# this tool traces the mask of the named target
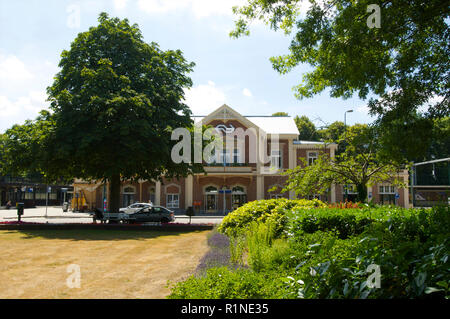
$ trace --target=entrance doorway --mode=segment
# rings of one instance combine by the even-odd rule
[[[125,186],[123,190],[123,206],[125,207],[129,206],[135,202],[135,188],[131,186]]]
[[[205,212],[210,213],[217,212],[218,207],[217,206],[217,199],[218,191],[217,187],[211,186],[209,186],[205,188],[205,193],[204,191],[205,197]]]
[[[232,188],[232,210],[234,210],[243,205],[247,202],[247,195],[244,188],[241,186],[236,186]]]

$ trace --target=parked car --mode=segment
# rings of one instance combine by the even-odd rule
[[[121,208],[120,207],[119,212],[124,213],[131,214],[136,212],[141,209],[145,207],[152,207],[152,204],[150,203],[135,203],[125,208]]]
[[[166,223],[175,221],[174,212],[164,207],[160,206],[148,206],[140,209],[131,214],[121,212],[119,215],[119,219],[123,221],[123,222],[134,223],[157,222]]]

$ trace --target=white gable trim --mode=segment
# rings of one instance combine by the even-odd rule
[[[265,131],[259,127],[255,124],[236,111],[227,105],[225,104],[220,107],[205,117],[196,124],[198,125],[202,125],[206,123],[210,122],[214,120],[224,120],[225,123],[229,120],[235,120],[240,122],[248,128],[254,128],[258,130]]]

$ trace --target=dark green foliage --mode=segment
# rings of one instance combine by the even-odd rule
[[[356,209],[336,209],[326,208],[304,209],[294,207],[286,216],[288,220],[284,229],[284,237],[278,238],[273,231],[272,221],[250,221],[244,236],[241,231],[232,241],[239,251],[237,255],[250,269],[236,271],[221,269],[211,269],[205,277],[178,283],[173,292],[172,297],[183,298],[220,298],[252,296],[264,298],[450,298],[450,263],[449,259],[450,249],[450,207],[435,207],[427,210],[405,209],[394,207],[388,207]],[[373,265],[380,266],[380,288],[369,286]],[[229,284],[233,280],[242,280],[241,284]]]
[[[249,34],[249,27],[253,20],[263,20],[271,29],[283,31],[292,36],[288,54],[270,58],[274,69],[282,74],[295,71],[297,66],[306,63],[312,67],[311,71],[299,75],[299,84],[294,89],[298,98],[309,98],[328,90],[331,97],[349,98],[356,94],[363,99],[375,95],[368,103],[371,113],[379,116],[387,135],[385,142],[388,149],[396,150],[390,155],[410,160],[414,157],[422,157],[427,152],[425,146],[430,144],[430,118],[450,116],[449,58],[450,54],[449,27],[450,7],[447,1],[437,0],[421,0],[413,1],[403,0],[375,2],[371,0],[352,1],[348,0],[327,0],[319,1],[297,0],[248,0],[245,4],[234,9],[237,18],[235,30],[230,33],[233,38]],[[368,23],[373,17],[373,12],[368,7],[373,4],[379,5],[380,27],[370,27]],[[413,117],[424,108],[424,117]]]
[[[315,141],[319,140],[320,137],[313,122],[306,116],[300,116],[302,117],[296,116],[294,120],[299,131],[299,135],[298,139],[301,140],[311,141]]]
[[[137,24],[131,25],[127,19],[111,18],[105,13],[100,13],[98,25],[78,34],[69,48],[61,53],[60,70],[54,78],[54,82],[47,90],[53,113],[44,113],[34,122],[28,122],[21,126],[15,126],[6,132],[6,164],[4,170],[14,173],[21,170],[32,170],[46,173],[49,177],[64,175],[90,180],[110,181],[110,195],[109,211],[118,213],[120,197],[120,181],[124,179],[156,180],[164,176],[170,178],[183,177],[190,173],[201,171],[201,166],[185,163],[175,164],[171,157],[171,151],[176,142],[171,140],[171,134],[174,128],[191,128],[193,124],[188,106],[184,102],[184,89],[191,86],[192,82],[188,75],[193,70],[194,64],[186,60],[180,50],[162,51],[155,42],[146,43]]]
[[[273,273],[264,274],[242,269],[231,271],[224,267],[221,268],[212,268],[208,270],[206,276],[198,278],[191,276],[186,281],[175,284],[172,288],[171,293],[168,297],[170,299],[248,299],[271,298],[282,298],[283,283],[277,275]]]

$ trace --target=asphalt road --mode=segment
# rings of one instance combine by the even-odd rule
[[[44,207],[38,207],[36,208],[31,208],[25,209],[24,214],[21,219],[25,222],[47,223],[92,223],[93,221],[92,217],[87,213],[83,213],[63,212],[61,207],[48,207],[47,209]],[[191,222],[194,224],[220,224],[223,217],[211,216],[212,217],[204,216],[193,216]],[[10,210],[2,209],[0,211],[0,222],[15,221],[17,220],[17,212],[15,208],[11,208]],[[175,223],[189,223],[189,217],[184,215],[176,215]]]

